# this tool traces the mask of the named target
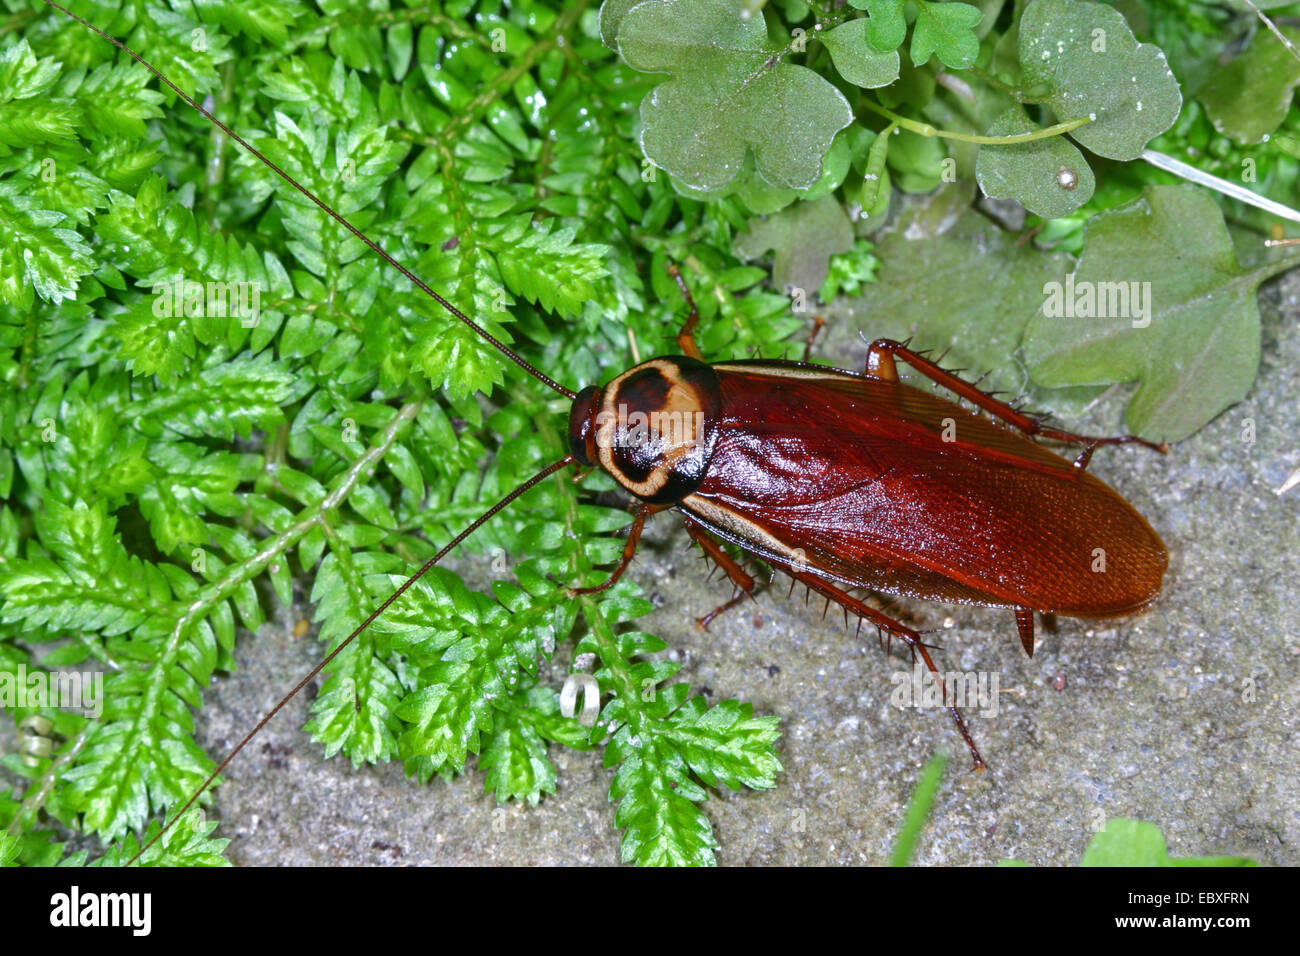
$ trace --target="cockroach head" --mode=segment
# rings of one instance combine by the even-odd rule
[[[652,359],[625,372],[602,389],[591,385],[576,396],[570,413],[569,439],[572,455],[582,466],[599,466],[636,497],[654,504],[672,503],[691,493],[702,481],[713,450],[721,403],[717,375],[708,364],[682,356]]]
[[[593,467],[596,463],[595,435],[596,431],[595,420],[600,408],[603,391],[599,386],[591,385],[581,390],[573,401],[569,418],[569,441],[571,454],[582,467]]]

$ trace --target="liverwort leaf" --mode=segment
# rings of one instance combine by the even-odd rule
[[[869,18],[866,37],[875,49],[883,51],[894,51],[902,44],[906,33],[905,0],[850,0],[850,5],[858,9],[868,10]]]
[[[923,66],[935,55],[949,69],[966,69],[974,63],[979,51],[979,40],[974,31],[982,16],[978,7],[963,3],[934,0],[914,0],[916,11],[910,54],[914,65]],[[869,19],[865,26],[865,37],[876,51],[895,51],[902,43],[906,34],[906,0],[850,0],[850,6],[868,11]]]
[[[926,64],[934,54],[949,69],[967,69],[974,63],[979,51],[979,41],[973,29],[982,17],[981,10],[968,4],[953,2],[931,2],[927,0],[915,0],[917,11],[910,52],[914,65],[921,66]]]
[[[765,215],[775,212],[787,206],[798,198],[797,191],[771,185],[759,175],[753,167],[753,158],[751,153],[746,160],[746,168],[732,184],[736,194],[752,213]]]
[[[48,93],[59,75],[59,64],[52,58],[37,59],[25,38],[0,55],[0,104],[5,105],[0,118],[0,152],[6,152],[11,148],[24,148],[47,142],[64,143],[75,138],[74,127],[79,113],[69,104],[58,101]]]
[[[786,208],[764,220],[755,218],[745,231],[736,237],[735,252],[741,259],[754,259],[770,249],[776,250],[772,275],[774,285],[779,289],[797,288],[807,291],[819,288],[827,277],[830,257],[848,251],[853,245],[852,225],[840,204],[832,195],[809,202],[801,202]]]
[[[531,805],[537,805],[543,793],[556,793],[557,772],[547,753],[546,743],[534,727],[517,713],[510,712],[499,718],[486,738],[477,766],[484,772],[486,790],[495,793],[498,804],[513,800],[526,800]]]
[[[1169,856],[1166,841],[1159,827],[1152,823],[1124,818],[1112,818],[1106,821],[1105,828],[1093,836],[1079,863],[1081,867],[1222,866],[1256,866],[1253,860],[1237,857],[1198,857],[1176,858]]]
[[[981,189],[991,198],[1014,198],[1032,212],[1048,219],[1069,215],[1093,196],[1095,180],[1091,169],[1077,147],[1060,135],[1030,142],[1001,146],[985,146],[979,150],[975,173]],[[989,136],[1007,136],[1030,131],[1038,128],[1018,104],[997,118],[987,131]]]
[[[623,19],[631,8],[644,0],[605,0],[600,9],[599,16],[599,28],[602,42],[612,50],[618,50],[618,35]]]
[[[762,16],[743,17],[741,0],[674,0],[636,5],[624,16],[618,31],[619,52],[634,70],[671,74],[641,102],[641,144],[647,158],[696,191],[724,188],[743,168],[746,151],[752,149],[759,174],[771,184],[796,189],[809,187],[820,177],[821,163],[836,133],[852,121],[852,111],[842,93],[811,69],[782,62],[784,51],[770,40]]]
[[[780,736],[777,718],[753,716],[753,704],[725,699],[710,709],[702,696],[691,698],[666,720],[666,736],[673,741],[692,772],[711,787],[723,785],[735,791],[745,787],[759,790],[775,787],[776,777],[783,769],[775,750],[775,743]]]
[[[1240,267],[1221,213],[1210,195],[1188,186],[1150,186],[1135,200],[1092,218],[1085,229],[1082,255],[1072,277],[1045,290],[1044,312],[1031,320],[1023,349],[1033,379],[1046,386],[1095,385],[1140,381],[1125,418],[1131,432],[1154,439],[1175,440],[1187,437],[1247,394],[1255,376],[1261,350],[1256,290],[1261,281],[1300,261],[1297,256],[1247,269]]]
[[[1182,101],[1180,89],[1162,51],[1154,45],[1138,43],[1123,16],[1111,6],[1082,0],[1033,0],[1023,13],[1019,35],[1019,56],[1025,87],[1046,89],[1045,101],[1063,122],[1091,116],[1091,122],[1071,132],[1074,139],[1093,152],[1110,159],[1129,160],[1137,158],[1150,140],[1169,128],[1178,116]]]
[[[1252,144],[1261,142],[1281,124],[1291,106],[1296,86],[1300,83],[1300,62],[1270,33],[1260,30],[1256,35],[1249,48],[1216,73],[1198,96],[1215,128],[1220,132],[1242,143]],[[1287,27],[1283,31],[1293,42],[1300,43],[1300,31]]]
[[[946,364],[988,374],[985,387],[1019,396],[1024,390],[1024,374],[1007,360],[1020,342],[1026,321],[1041,306],[1043,284],[1066,275],[1070,259],[1062,253],[1043,253],[1027,244],[1017,245],[1015,236],[969,208],[969,195],[956,185],[947,187],[928,202],[904,212],[892,229],[876,238],[876,252],[882,263],[876,279],[850,307],[849,316],[867,337],[912,338],[917,349],[950,350]]]
[[[210,837],[217,825],[216,821],[207,822],[201,809],[194,808],[181,817],[156,843],[152,843],[138,862],[138,866],[163,866],[174,867],[187,866],[220,867],[230,865],[222,853],[231,840]],[[128,834],[101,857],[89,864],[93,866],[125,866],[135,855],[142,843],[148,843],[158,837],[162,824],[152,820],[144,834],[143,840],[138,840],[134,834]]]
[[[606,764],[618,766],[610,787],[610,799],[618,804],[615,821],[624,832],[620,847],[620,860],[642,865],[711,866],[716,864],[715,851],[718,845],[708,818],[699,806],[708,793],[690,778],[690,768],[669,736],[658,732],[637,734],[628,726],[623,726],[606,746]]]
[[[21,193],[21,183],[0,182],[0,227],[7,238],[0,252],[0,302],[23,309],[30,309],[37,294],[54,304],[75,297],[80,279],[94,270],[90,247],[76,230],[69,228],[68,215],[57,210],[41,209],[33,197]]]
[[[1079,867],[1254,867],[1259,865],[1249,858],[1225,856],[1211,857],[1170,857],[1164,836],[1158,826],[1148,822],[1125,818],[1109,818],[1102,829],[1093,836],[1079,862]],[[1003,859],[997,865],[1007,867],[1023,867],[1029,864],[1013,859]]]
[[[900,60],[896,50],[884,52],[875,49],[867,38],[868,20],[859,18],[846,22],[819,37],[830,52],[833,64],[842,77],[858,86],[870,89],[887,86],[899,78]]]

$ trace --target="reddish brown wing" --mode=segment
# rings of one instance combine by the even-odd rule
[[[761,556],[799,562],[824,577],[878,591],[950,602],[1026,607],[1084,617],[1114,616],[1141,608],[1157,596],[1168,559],[1163,544],[1145,520],[1108,485],[1020,435],[917,388],[838,371],[782,362],[736,362],[714,365],[721,385],[722,418],[704,483],[678,505],[712,532]]]

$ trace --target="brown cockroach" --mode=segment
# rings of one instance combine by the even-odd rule
[[[705,618],[705,622],[755,590],[756,581],[721,545],[735,545],[892,638],[899,638],[944,686],[920,632],[856,597],[851,589],[1012,610],[1022,647],[1033,656],[1035,612],[1086,618],[1116,617],[1142,610],[1158,597],[1167,563],[1165,546],[1143,517],[1116,492],[1085,469],[1100,445],[1136,442],[1162,451],[1166,448],[1133,436],[1095,437],[1049,428],[900,343],[882,338],[871,343],[861,372],[774,359],[706,362],[693,337],[699,316],[680,272],[670,269],[690,309],[677,340],[681,354],[644,360],[603,386],[591,385],[575,392],[544,374],[477,324],[133,51],[80,17],[44,0],[128,53],[185,102],[316,205],[448,312],[535,379],[572,402],[568,424],[569,452],[502,498],[430,558],[285,696],[228,754],[170,822],[182,816],[260,729],[417,580],[480,526],[544,479],[567,467],[601,468],[634,498],[632,523],[621,558],[604,583],[570,590],[573,595],[603,591],[617,582],[631,562],[648,516],[667,509],[680,513],[689,535],[734,583],[738,596]],[[901,381],[895,364],[900,361],[990,417]],[[960,712],[943,688],[944,702],[977,770],[985,765]],[[1044,449],[1035,438],[1083,446],[1073,462]],[[1094,558],[1099,548],[1106,554],[1100,573]]]

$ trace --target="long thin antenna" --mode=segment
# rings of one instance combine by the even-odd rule
[[[226,767],[281,709],[327,666],[364,630],[431,568],[467,537],[517,498],[551,475],[575,462],[571,454],[553,463],[517,487],[478,518],[429,559],[381,604],[345,639],[292,688],[225,757],[184,805],[154,837],[142,845],[126,865],[131,866],[186,813]]]
[[[571,400],[576,399],[576,393],[554,381],[537,369],[467,316],[384,250],[349,221],[277,165],[178,87],[172,80],[121,41],[52,0],[43,0],[47,5],[59,11],[111,43],[141,64],[185,102],[349,231],[417,287],[523,370],[553,390]]]

